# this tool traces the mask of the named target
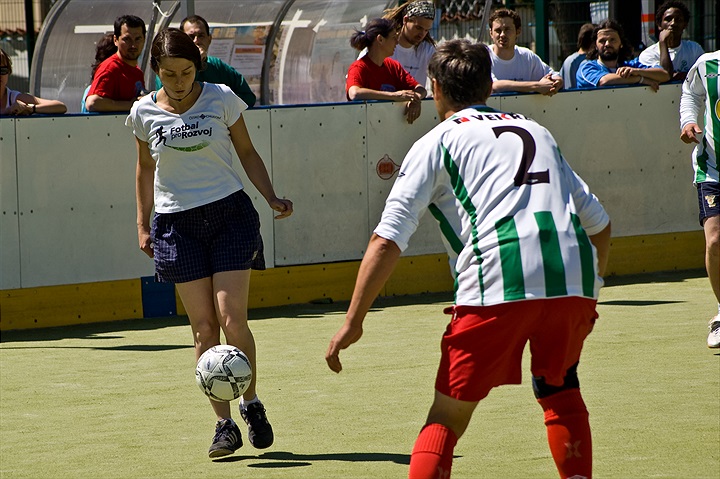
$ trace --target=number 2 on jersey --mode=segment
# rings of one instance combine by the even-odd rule
[[[523,152],[520,164],[514,179],[514,185],[519,186],[526,184],[531,185],[539,183],[549,183],[549,170],[538,172],[530,172],[529,169],[535,157],[536,151],[536,146],[535,141],[531,133],[521,127],[508,125],[506,126],[492,127],[492,129],[497,139],[503,133],[508,132],[513,133],[519,136],[523,143]]]

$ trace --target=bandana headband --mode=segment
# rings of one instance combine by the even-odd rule
[[[407,7],[404,15],[408,17],[421,17],[430,19],[434,21],[435,15],[435,9],[433,3],[429,2],[420,1],[410,3]]]

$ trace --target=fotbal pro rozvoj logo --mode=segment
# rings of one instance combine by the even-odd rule
[[[203,139],[203,136],[207,138],[212,136],[212,126],[205,128],[201,128],[198,121],[188,123],[183,123],[182,126],[172,126],[168,132],[163,125],[159,126],[152,135],[155,137],[155,147],[161,143],[165,146],[180,151],[190,152],[200,150],[210,145],[208,139]],[[177,146],[173,145],[173,140],[183,140],[198,137],[197,143],[187,146]]]

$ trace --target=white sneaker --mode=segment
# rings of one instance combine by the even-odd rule
[[[709,325],[710,330],[707,341],[708,348],[720,348],[720,314],[710,320]]]

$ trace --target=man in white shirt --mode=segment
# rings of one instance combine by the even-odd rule
[[[683,33],[690,19],[690,11],[683,1],[673,0],[667,0],[657,10],[655,18],[658,32],[658,42],[645,49],[639,56],[640,63],[651,66],[659,64],[671,75],[671,81],[680,81],[684,80],[690,68],[704,52],[703,48],[696,42],[682,39]]]
[[[702,55],[691,68],[683,84],[680,102],[681,140],[686,143],[697,143],[692,155],[694,174],[693,181],[698,191],[699,219],[705,234],[706,243],[705,262],[712,289],[718,302],[718,314],[710,320],[707,344],[709,348],[720,348],[720,175],[718,165],[718,151],[720,144],[720,50]],[[704,131],[699,127],[702,110],[705,109],[704,122]]]
[[[516,42],[521,30],[521,19],[517,12],[502,8],[494,11],[490,17],[488,23],[493,44],[490,48],[492,64],[492,93],[509,92],[534,92],[549,96],[555,95],[563,86],[563,81],[559,74],[551,69],[540,57],[527,48],[517,46]]]

